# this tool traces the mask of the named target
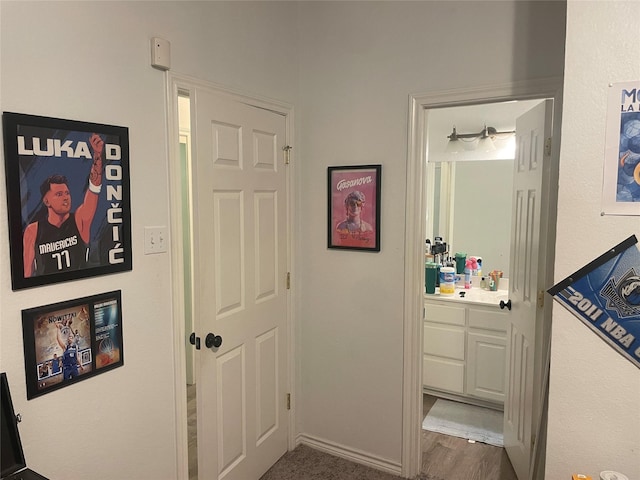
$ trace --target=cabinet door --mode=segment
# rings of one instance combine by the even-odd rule
[[[445,358],[465,361],[465,329],[461,327],[442,325],[433,325],[425,324],[423,330],[423,334],[424,354],[432,355]]]
[[[423,355],[423,385],[428,388],[460,394],[464,394],[464,362],[437,357]]]
[[[473,329],[491,330],[493,334],[506,335],[508,317],[508,313],[495,307],[471,307],[468,312],[469,318],[469,327]]]
[[[466,392],[469,395],[502,404],[504,403],[505,387],[506,338],[494,332],[483,333],[476,332],[468,332],[467,341],[468,355],[467,359]]]
[[[461,394],[464,394],[464,370],[465,348],[465,328],[460,326],[425,322],[424,329],[423,385],[429,388]]]
[[[425,302],[425,318],[426,322],[443,323],[454,325],[465,326],[466,322],[465,317],[465,307],[455,306],[434,302]]]

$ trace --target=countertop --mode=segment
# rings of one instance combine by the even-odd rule
[[[501,300],[506,302],[508,299],[508,290],[503,290],[491,291],[479,288],[474,288],[468,289],[456,287],[454,295],[441,295],[438,287],[435,294],[424,294],[424,299],[426,300],[442,302],[450,302],[462,304],[476,304],[488,306],[493,305],[498,308]],[[464,291],[464,296],[459,295]]]

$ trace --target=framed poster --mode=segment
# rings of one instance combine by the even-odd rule
[[[114,291],[101,294],[23,310],[22,317],[25,369],[27,388],[27,398],[31,399],[121,366],[123,365],[123,347],[122,324],[121,291]]]
[[[603,176],[602,205],[602,214],[640,216],[640,81],[633,82],[610,84],[609,89],[606,124],[605,150]]]
[[[380,204],[381,182],[381,165],[363,165],[359,166],[328,167],[328,248],[361,250],[376,252],[380,252]]]
[[[12,286],[14,290],[123,271],[132,270],[128,128],[122,127],[4,112],[3,121],[11,263]]]

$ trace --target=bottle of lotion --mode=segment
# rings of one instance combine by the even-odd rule
[[[470,259],[466,261],[464,272],[464,288],[466,289],[470,289],[471,287],[471,276],[472,266],[472,262]]]

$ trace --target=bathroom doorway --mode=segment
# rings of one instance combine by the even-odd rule
[[[509,276],[512,241],[512,201],[514,194],[514,167],[516,163],[516,119],[544,101],[537,99],[452,107],[429,110],[425,127],[427,140],[425,197],[426,201],[426,239],[441,238],[447,252],[439,256],[443,266],[448,266],[460,252],[465,252],[467,257],[482,258],[482,271],[472,278],[473,286],[466,296],[473,304],[462,303],[457,295],[446,299],[430,295],[425,296],[423,380],[426,406],[430,406],[428,414],[423,407],[423,442],[450,442],[440,435],[449,435],[483,443],[482,449],[500,452],[479,460],[482,465],[497,461],[486,474],[495,475],[499,470],[501,479],[517,479],[504,448],[503,412],[507,387],[505,375],[507,369],[506,338],[508,326],[508,314],[498,308],[498,301],[480,290],[481,280],[491,271],[504,272],[504,277]],[[423,444],[423,475],[432,470],[430,458],[435,451]],[[462,324],[452,325],[453,320],[440,315],[442,308],[459,313]],[[501,278],[496,298],[509,295],[508,278]],[[489,139],[480,140],[482,132],[493,132]],[[479,448],[467,453],[478,456]]]
[[[421,432],[422,404],[415,400],[422,399],[422,333],[424,274],[423,264],[424,244],[427,217],[426,200],[428,180],[426,157],[431,140],[427,130],[432,116],[436,111],[447,108],[491,105],[508,102],[551,98],[558,101],[562,84],[559,78],[536,82],[462,91],[448,91],[441,94],[414,96],[411,101],[407,203],[408,220],[407,225],[406,249],[408,253],[405,267],[407,283],[405,321],[407,334],[405,338],[405,365],[409,366],[405,374],[404,405],[409,413],[404,418],[406,433],[403,438],[403,445],[407,447],[406,468],[402,473],[408,476],[419,474],[420,455],[416,454]],[[546,409],[544,405],[548,367],[548,348],[550,301],[540,308],[541,321],[536,330],[536,350],[535,354],[536,378],[536,388],[528,401],[535,405],[533,411],[534,435],[537,439],[535,446],[527,455],[527,461],[531,466],[529,471],[534,472],[544,468],[545,420]],[[553,115],[553,143],[548,144],[551,171],[546,179],[545,194],[550,196],[544,233],[541,272],[545,279],[552,278],[551,270],[555,232],[555,193],[547,187],[557,176],[557,160],[559,152],[559,139],[560,109],[557,101]],[[454,125],[442,126],[447,133],[443,134],[445,144]],[[484,119],[480,127],[489,126],[490,119]]]

